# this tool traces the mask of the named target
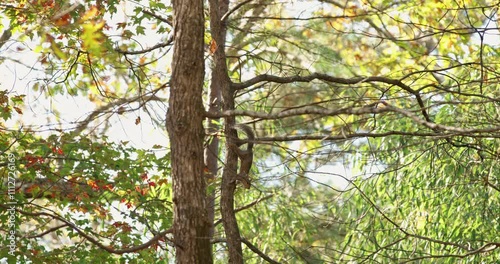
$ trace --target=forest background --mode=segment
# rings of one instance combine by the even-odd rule
[[[498,1],[333,1],[219,0],[133,1],[105,0],[87,1],[48,0],[10,1],[0,3],[0,140],[2,187],[0,223],[0,262],[15,263],[353,263],[493,263],[500,258],[500,97],[498,64],[500,56]],[[255,133],[250,188],[245,188],[238,179],[238,154],[229,147],[244,136],[232,128],[241,122],[250,126]]]

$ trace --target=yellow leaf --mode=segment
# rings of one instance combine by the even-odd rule
[[[83,21],[87,21],[93,19],[97,16],[99,12],[96,6],[92,6],[82,17],[81,20]]]
[[[82,43],[84,48],[89,52],[95,54],[99,54],[102,48],[102,43],[105,38],[104,34],[102,33],[102,29],[105,25],[105,21],[102,21],[98,23],[92,22],[83,24],[82,27],[83,29],[81,37]]]
[[[53,51],[55,56],[64,61],[68,60],[67,59],[67,56],[59,47],[58,43],[56,43],[54,37],[48,34],[46,34],[46,38],[47,38],[51,45],[50,47],[52,51]]]

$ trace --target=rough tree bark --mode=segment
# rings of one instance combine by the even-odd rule
[[[172,66],[171,86],[167,119],[167,127],[171,147],[173,188],[174,192],[174,227],[173,232],[176,251],[176,263],[213,263],[209,235],[210,226],[206,211],[206,185],[204,175],[204,163],[203,152],[204,130],[203,126],[204,112],[202,101],[202,92],[204,77],[204,69],[203,42],[204,26],[203,0],[173,0],[175,42]]]

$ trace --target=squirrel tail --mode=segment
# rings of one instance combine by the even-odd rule
[[[247,138],[248,141],[245,143],[248,143],[248,149],[251,149],[253,146],[253,142],[255,138],[255,134],[251,127],[245,124],[237,124],[233,126],[235,127],[234,128],[241,131],[246,134]]]

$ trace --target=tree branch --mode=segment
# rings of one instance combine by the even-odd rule
[[[149,48],[148,48],[142,50],[134,51],[129,51],[123,50],[119,48],[116,48],[115,51],[126,55],[135,55],[147,53],[153,51],[153,50],[165,47],[171,45],[174,39],[168,38],[167,42],[157,44]]]
[[[274,195],[270,195],[263,197],[256,200],[248,204],[234,210],[234,213],[237,213],[243,210],[245,210],[259,203],[272,197]],[[214,226],[215,226],[219,225],[222,221],[222,219],[218,219],[214,224]]]
[[[254,0],[247,0],[238,4],[232,8],[221,17],[221,19],[220,19],[222,23],[226,22],[227,18],[238,9],[242,6]]]
[[[171,27],[173,27],[172,21],[171,21],[167,18],[165,18],[151,11],[147,10],[143,10],[143,13],[147,14],[154,17],[155,18],[161,21],[166,23]]]
[[[315,80],[315,79],[338,84],[353,85],[362,83],[379,82],[396,86],[406,91],[415,97],[420,107],[425,120],[429,122],[431,121],[429,116],[425,109],[425,106],[419,92],[413,89],[399,80],[378,76],[362,77],[344,78],[331,76],[326,74],[316,73],[305,76],[295,76],[283,77],[263,74],[241,83],[232,83],[231,87],[237,90],[243,89],[261,82],[271,82],[285,84],[285,83],[302,82],[309,82]]]
[[[156,96],[157,92],[167,86],[167,83],[154,90],[149,93],[152,95],[138,95],[134,97],[128,98],[120,98],[106,105],[100,107],[89,114],[85,120],[81,121],[79,125],[76,128],[74,133],[79,134],[98,116],[106,112],[109,112],[111,109],[120,105],[136,102],[140,100],[141,102],[141,106],[150,101],[161,101],[162,99]]]
[[[1,36],[0,37],[0,47],[1,49],[3,45],[11,38],[12,34],[12,28],[10,27],[6,29],[5,29]]]
[[[272,259],[264,253],[261,251],[249,241],[247,239],[243,238],[241,238],[241,241],[251,250],[265,260],[270,263],[274,264],[278,264],[281,262],[278,262]]]
[[[57,230],[65,227],[69,227],[69,225],[67,224],[63,224],[49,229],[41,233],[35,235],[29,236],[26,237],[28,238],[38,238],[44,236]]]
[[[401,262],[399,263],[404,263],[417,262],[420,260],[428,259],[449,258],[462,258],[462,259],[472,255],[479,254],[483,254],[495,250],[500,247],[500,242],[490,242],[474,250],[472,250],[464,254],[455,254],[435,255],[431,255],[418,257],[410,259],[406,261]]]
[[[167,234],[172,232],[172,229],[168,229],[159,233],[145,243],[138,245],[126,248],[119,249],[115,249],[111,246],[107,246],[102,244],[96,239],[87,234],[79,228],[74,224],[62,217],[56,214],[50,214],[45,212],[41,212],[33,213],[21,210],[16,208],[16,211],[22,214],[32,216],[47,216],[60,221],[64,223],[90,242],[100,248],[110,253],[117,254],[121,254],[135,252],[147,248],[156,242]],[[9,206],[1,204],[0,207],[7,209]]]
[[[264,120],[279,119],[301,115],[312,115],[333,116],[345,114],[354,115],[375,114],[395,112],[403,115],[413,120],[417,124],[422,125],[437,132],[442,132],[447,131],[461,134],[484,133],[500,132],[500,126],[484,128],[465,128],[442,125],[420,118],[412,112],[407,110],[395,107],[384,101],[380,101],[366,106],[355,108],[352,107],[336,109],[328,109],[313,107],[307,107],[289,110],[285,110],[277,113],[266,113],[243,110],[229,110],[218,113],[205,112],[206,116],[212,118],[217,117],[240,116],[246,116],[254,118],[258,118]]]

